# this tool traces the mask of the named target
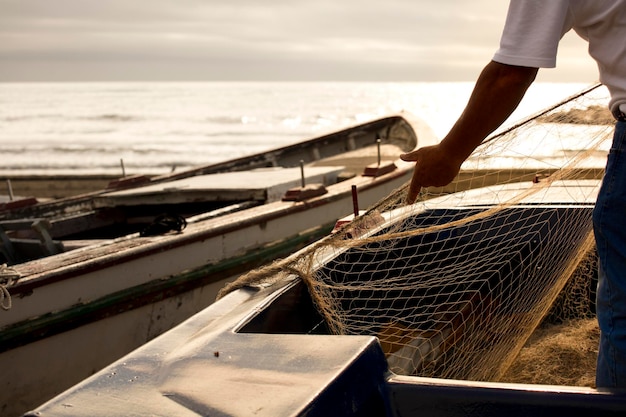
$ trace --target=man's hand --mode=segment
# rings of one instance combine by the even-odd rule
[[[423,187],[448,185],[458,173],[463,162],[485,138],[505,121],[517,106],[534,80],[538,70],[537,68],[506,65],[492,61],[482,70],[465,109],[446,137],[437,145],[426,147],[401,155],[401,160],[417,162],[415,168],[407,198],[407,203],[412,204]]]
[[[408,162],[416,162],[412,179],[407,196],[407,203],[410,204],[414,203],[422,187],[437,186],[443,186],[449,184],[456,176],[460,169],[460,163],[455,161],[451,154],[445,151],[441,145],[424,147],[408,153],[400,155],[401,159]]]

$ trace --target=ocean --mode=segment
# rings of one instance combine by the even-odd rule
[[[71,174],[161,174],[247,155],[296,142],[393,113],[407,111],[425,120],[440,138],[445,135],[467,103],[473,84],[468,82],[437,83],[427,82],[390,83],[374,82],[157,82],[101,83],[0,83],[0,176]],[[517,121],[585,88],[588,84],[554,83],[539,83],[532,86],[520,106],[507,123]]]

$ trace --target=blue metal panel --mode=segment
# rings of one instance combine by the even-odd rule
[[[91,416],[164,415],[176,417],[204,415],[209,416],[269,416],[375,416],[388,415],[390,409],[386,396],[386,361],[378,343],[374,337],[349,337],[325,335],[301,335],[235,333],[232,329],[265,298],[260,294],[247,301],[248,291],[239,290],[172,330],[35,410],[39,416]]]
[[[626,392],[602,392],[589,388],[512,384],[487,383],[403,377],[391,377],[388,382],[388,388],[396,417],[475,417],[534,417],[575,416],[582,415],[590,417],[622,417],[626,415]]]

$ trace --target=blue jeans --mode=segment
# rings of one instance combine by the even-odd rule
[[[600,388],[626,388],[626,121],[619,121],[616,125],[612,147],[609,153],[605,174],[593,213],[594,231],[599,258],[599,276],[596,305],[598,322],[601,332],[595,384]]]

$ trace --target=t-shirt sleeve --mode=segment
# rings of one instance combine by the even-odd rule
[[[493,58],[494,61],[511,65],[540,68],[552,68],[556,66],[556,58],[559,41],[568,29],[569,0],[510,0],[508,12],[499,47]]]

